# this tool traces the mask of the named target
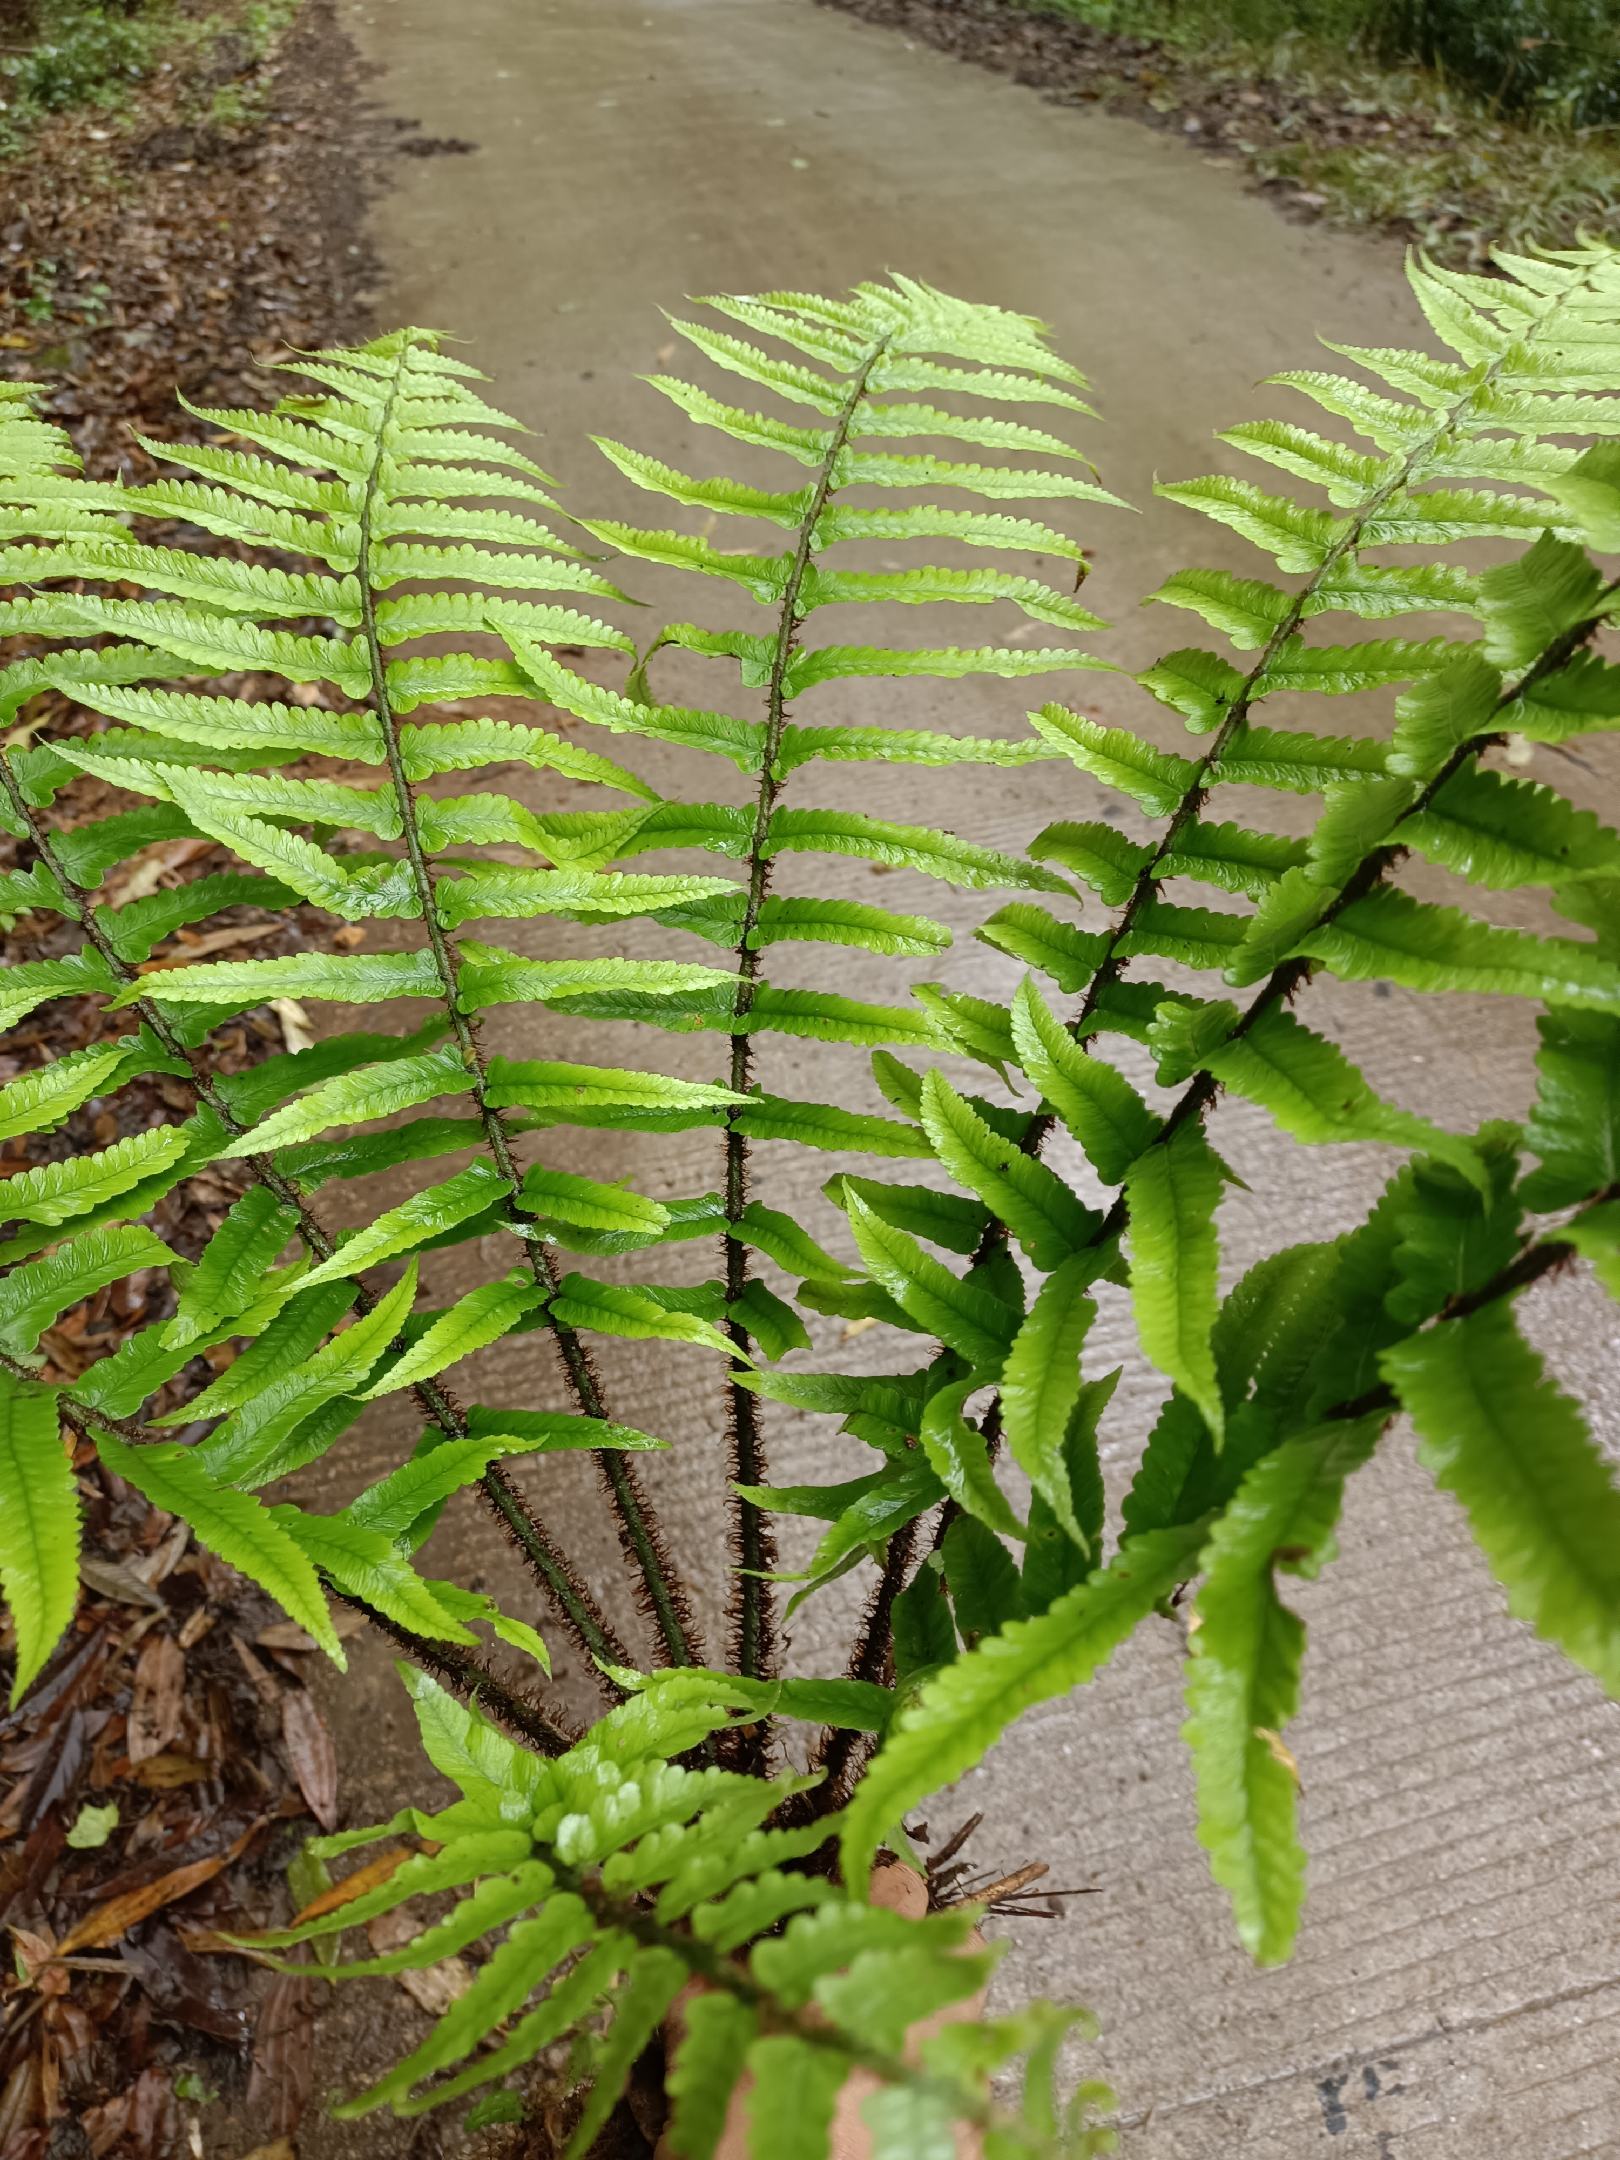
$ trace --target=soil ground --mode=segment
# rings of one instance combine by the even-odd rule
[[[1372,345],[1425,341],[1393,248],[1282,221],[1235,173],[1121,117],[1067,109],[804,0],[337,0],[376,100],[473,153],[398,169],[372,215],[380,319],[448,326],[539,436],[572,501],[607,515],[657,516],[589,450],[594,431],[712,470],[717,439],[693,438],[637,380],[673,357],[660,310],[693,293],[787,285],[833,290],[893,267],[1044,315],[1093,377],[1107,423],[1091,438],[1106,482],[1145,510],[1091,518],[1094,605],[1122,624],[1107,650],[1139,666],[1186,633],[1133,601],[1184,559],[1253,571],[1253,560],[1151,494],[1153,478],[1232,468],[1211,430],[1275,408],[1259,377],[1310,360],[1313,331]],[[1612,1913],[1620,1730],[1597,1688],[1511,1622],[1451,1508],[1426,1488],[1399,1433],[1353,1489],[1294,1747],[1303,1768],[1313,1896],[1297,1960],[1280,1973],[1249,1968],[1198,1854],[1181,1747],[1176,1633],[1146,1634],[1098,1685],[1036,1714],[935,1812],[940,1826],[983,1808],[983,1862],[1049,1858],[1059,1880],[1097,1886],[1062,1924],[1020,1923],[1006,1988],[1083,1999],[1098,2011],[1133,2159],[1563,2160],[1620,2150],[1620,1959]],[[1311,1010],[1397,1099],[1439,1098],[1460,1125],[1524,1107],[1533,1041],[1529,1015],[1500,1002],[1373,996],[1325,986]],[[677,1369],[624,1348],[609,1369],[615,1411],[676,1443],[647,1469],[674,1544],[697,1559],[712,1621],[723,1561],[717,1387],[701,1355]],[[1276,1169],[1260,1117],[1224,1105],[1215,1138],[1249,1184],[1222,1212],[1231,1271],[1277,1243],[1347,1226],[1388,1170],[1370,1151],[1330,1150]],[[381,1655],[362,1649],[334,1706],[347,1819],[378,1817],[421,1792],[404,1706]],[[1534,1294],[1527,1318],[1616,1432],[1620,1377],[1609,1316],[1564,1281]],[[352,2086],[406,2038],[410,2005],[357,1988],[319,2022],[316,2090]],[[1039,770],[985,777],[972,802],[975,836],[1016,846],[1051,815],[1100,813],[1085,781]],[[923,725],[1017,726],[1019,688],[869,690],[861,715]],[[547,1464],[530,1485],[610,1597],[618,1553],[589,1475]],[[611,1165],[659,1196],[714,1184],[712,1135],[622,1141]],[[922,822],[951,820],[938,778],[863,771],[818,784],[815,797]],[[622,1029],[495,1014],[491,1049],[616,1061],[633,1051]],[[448,1522],[444,1559],[525,1609],[522,1578],[471,1509]],[[370,1420],[308,1490],[336,1499],[413,1439],[397,1412]],[[504,1347],[479,1383],[485,1400],[561,1404],[559,1382],[533,1338]],[[829,1237],[837,1225],[815,1189],[829,1167],[761,1150],[761,1189]],[[848,1054],[787,1047],[768,1056],[765,1084],[855,1100]],[[401,2126],[309,2121],[303,2160],[421,2152]],[[1014,971],[966,935],[989,909],[930,890],[925,903],[958,926],[957,981],[1004,995]],[[859,1585],[811,1606],[794,1628],[796,1658],[831,1668]],[[1172,734],[1127,681],[1086,677],[1069,693],[1104,720]],[[899,967],[810,953],[790,979],[892,996]],[[1122,1389],[1108,1421],[1110,1475],[1126,1475],[1153,1409],[1147,1383]],[[774,1474],[828,1473],[826,1440],[784,1420],[775,1431]],[[672,701],[721,702],[717,674],[671,662],[657,686]],[[703,607],[681,581],[636,575],[651,621]],[[1591,804],[1617,779],[1614,757],[1545,772]],[[712,793],[715,779],[671,753],[642,763],[667,792]],[[718,1061],[708,1039],[668,1038],[669,1069],[704,1076]],[[1104,1311],[1096,1371],[1128,1354],[1128,1315]],[[906,617],[861,623],[874,642],[921,642],[929,633]],[[816,1345],[824,1360],[859,1360],[864,1346],[828,1322]],[[553,926],[520,926],[511,941],[537,952],[572,948]],[[430,1287],[453,1296],[472,1257],[443,1254]],[[865,896],[871,872],[848,866],[832,889]],[[545,1159],[581,1168],[578,1145],[561,1141]],[[626,950],[663,949],[638,926]]]

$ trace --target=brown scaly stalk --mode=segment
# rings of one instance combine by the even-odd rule
[[[362,1598],[333,1584],[333,1594],[395,1643],[414,1664],[442,1682],[464,1701],[474,1701],[514,1738],[538,1754],[556,1757],[575,1743],[575,1738],[460,1646],[420,1635],[375,1608]],[[125,1417],[89,1411],[58,1396],[58,1410],[63,1424],[82,1442],[94,1447],[97,1428],[105,1429],[132,1445],[173,1445],[172,1436]],[[0,1369],[23,1381],[37,1384],[37,1375],[11,1355],[0,1350]]]
[[[750,840],[750,869],[743,917],[734,953],[738,982],[731,1017],[733,1038],[729,1082],[736,1094],[748,1094],[753,1080],[753,1049],[747,1023],[755,998],[761,961],[754,937],[771,882],[771,859],[767,852],[770,822],[783,786],[775,769],[787,716],[786,679],[802,623],[798,603],[819,522],[835,484],[835,474],[869,378],[885,348],[880,342],[863,354],[838,414],[800,527],[792,563],[783,590],[767,689],[761,773]],[[734,1500],[732,1549],[734,1587],[731,1607],[732,1649],[738,1672],[747,1677],[771,1677],[777,1662],[776,1629],[767,1577],[775,1562],[775,1538],[766,1515],[740,1496]],[[728,1384],[729,1475],[735,1484],[758,1485],[766,1481],[758,1399],[732,1379]],[[725,1210],[728,1226],[740,1224],[748,1199],[748,1142],[728,1114],[725,1147]],[[744,1297],[750,1278],[749,1251],[733,1228],[723,1242],[727,1307]],[[762,1724],[744,1741],[754,1758],[748,1767],[763,1770],[766,1743]],[[751,1340],[739,1319],[728,1317],[725,1330],[741,1351],[747,1352]]]
[[[439,921],[434,876],[422,842],[413,788],[405,769],[378,631],[371,573],[372,527],[385,432],[400,393],[401,374],[397,369],[379,416],[372,461],[366,475],[360,516],[357,570],[361,609],[361,633],[371,675],[370,704],[381,728],[418,902],[452,1031],[473,1083],[474,1099],[490,1153],[507,1189],[503,1205],[509,1221],[521,1233],[532,1277],[549,1302],[544,1316],[581,1413],[602,1420],[607,1416],[600,1377],[578,1332],[553,1316],[548,1306],[561,1281],[555,1258],[533,1231],[533,1222],[518,1202],[521,1179],[502,1112],[489,1101],[487,1068],[474,1029],[461,1007],[457,953]],[[656,1624],[664,1663],[702,1663],[702,1651],[685,1591],[665,1552],[657,1523],[636,1470],[618,1450],[598,1449],[592,1455],[616,1513],[622,1547],[639,1572],[645,1603]],[[622,1652],[613,1662],[629,1663]]]
[[[595,1671],[600,1674],[602,1662],[627,1663],[628,1655],[570,1563],[501,1465],[490,1464],[480,1481],[481,1495],[513,1540]],[[47,828],[18,786],[8,758],[0,750],[0,788],[26,826],[33,847],[75,906],[81,928],[116,980],[129,987],[139,984],[139,974],[119,955],[96,920],[91,894],[69,874]],[[142,997],[133,1007],[165,1052],[181,1066],[196,1096],[236,1138],[247,1131],[200,1057],[184,1043],[158,1002]],[[245,1157],[248,1172],[294,1215],[298,1235],[317,1262],[327,1260],[337,1247],[297,1183],[285,1177],[268,1154]],[[467,1438],[466,1420],[447,1391],[426,1380],[412,1389],[422,1409],[448,1438]],[[375,1298],[356,1282],[353,1302],[362,1315],[374,1308]]]

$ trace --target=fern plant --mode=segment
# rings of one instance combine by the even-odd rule
[[[1224,439],[1323,494],[1325,509],[1224,476],[1162,490],[1260,545],[1289,583],[1183,570],[1151,597],[1198,616],[1229,649],[1175,649],[1139,680],[1194,739],[1187,755],[1054,702],[1000,736],[899,728],[856,709],[864,680],[1040,677],[1104,663],[1071,644],[811,644],[817,611],[878,603],[1009,608],[1067,637],[1103,628],[1074,595],[983,555],[1087,561],[1048,505],[1117,508],[1067,437],[1086,385],[1030,321],[910,282],[712,302],[677,330],[711,366],[776,402],[767,416],[681,378],[653,378],[686,419],[785,460],[781,489],[686,474],[617,441],[601,448],[635,486],[702,515],[706,533],[566,517],[470,369],[422,330],[289,362],[305,386],[272,411],[199,413],[225,440],[152,447],[186,476],[128,490],[87,482],[24,386],[0,403],[0,632],[30,647],[1,671],[0,816],[19,844],[0,901],[54,948],[0,983],[9,1021],[63,996],[99,1001],[104,1038],[0,1088],[0,1132],[46,1143],[11,1179],[0,1285],[0,1558],[21,1693],[73,1621],[79,1477],[96,1457],[267,1588],[341,1662],[327,1596],[357,1604],[402,1650],[429,1761],[460,1790],[451,1807],[316,1842],[322,1862],[382,1834],[406,1842],[334,1885],[260,1951],[279,1954],[427,1895],[459,1894],[406,1950],[310,1970],[340,1978],[421,1966],[490,1938],[475,1984],[400,2068],[349,2105],[413,2113],[499,2081],[573,2037],[589,2087],[570,2150],[590,2148],[644,2050],[666,2051],[670,2149],[703,2160],[739,2108],[758,2154],[819,2157],[851,2079],[882,2157],[948,2150],[965,2124],[993,2157],[1108,2150],[1100,2089],[1054,2090],[1066,2012],[913,2027],[976,1996],[988,1967],[963,1911],[907,1919],[868,1900],[873,1860],[907,1847],[907,1811],[980,1758],[1024,1707],[1079,1684],[1192,1581],[1187,1730],[1212,1868],[1256,1957],[1287,1954],[1304,1886],[1286,1727],[1299,1701],[1303,1631],[1278,1582],[1326,1563],[1343,1487],[1405,1409],[1434,1480],[1459,1498],[1516,1612],[1620,1691],[1620,1494],[1581,1417],[1519,1331],[1513,1300],[1576,1256],[1620,1283],[1620,836],[1490,753],[1620,726],[1620,671],[1591,648],[1616,604],[1620,492],[1620,257],[1596,246],[1502,263],[1499,280],[1412,273],[1445,356],[1344,349],[1358,373],[1281,376],[1371,447],[1271,420]],[[1385,1098],[1296,1008],[1314,975],[1537,1002],[1540,1084],[1523,1122],[1466,1133]],[[725,1659],[716,1665],[635,1458],[662,1441],[614,1420],[593,1337],[704,1352],[729,1453],[733,1561]],[[1224,1294],[1218,1206],[1229,1175],[1204,1127],[1226,1092],[1305,1145],[1378,1142],[1406,1157],[1359,1229],[1266,1255]],[[849,761],[955,769],[1046,761],[1126,798],[1126,820],[1063,817],[1016,855],[951,832],[816,805],[811,767]],[[827,855],[1006,895],[977,933],[1003,960],[1004,1002],[901,976],[885,1004],[776,980],[776,947],[825,944],[932,967],[951,942],[941,922],[817,891]],[[609,1705],[582,1735],[547,1701],[537,1620],[425,1570],[441,1507],[470,1485],[514,1539]],[[1116,1378],[1086,1370],[1099,1303],[1123,1295],[1168,1393],[1109,1541],[1098,1441]],[[481,1016],[516,1005],[560,1052],[572,1017],[728,1037],[709,1080],[490,1051]],[[545,1133],[560,1127],[647,1134],[713,1128],[713,1189],[664,1201],[547,1165]],[[643,1671],[618,1591],[584,1580],[523,1457],[591,1451],[648,1627]],[[638,654],[584,542],[718,583],[759,610],[746,628],[671,622]],[[340,1444],[370,1402],[413,1398],[422,1440],[335,1515],[258,1495]],[[70,1385],[52,1383],[38,1346],[55,1317],[125,1274],[155,1267],[171,1282],[168,1312]],[[864,1567],[876,1580],[842,1680],[784,1672],[776,1584],[802,1599]],[[220,1022],[277,998],[405,1010],[232,1074],[209,1055]],[[177,932],[239,907],[320,910],[345,934],[275,959],[184,961]],[[132,1076],[157,1070],[194,1096],[191,1115],[68,1158],[48,1136]],[[767,1450],[775,1404],[835,1422],[873,1455],[853,1482],[775,1484]],[[183,1178],[235,1162],[243,1195],[194,1261],[140,1221]],[[884,1114],[776,1082],[774,1037],[868,1054]],[[235,860],[117,908],[95,897],[113,863],[178,836]],[[761,1141],[830,1153],[827,1220],[812,1229],[756,1193]],[[1267,698],[1396,692],[1393,729],[1346,736],[1260,715]],[[536,1330],[552,1340],[568,1408],[502,1404],[500,1342]],[[663,797],[625,760],[639,740],[721,760],[711,799]],[[669,705],[653,687],[671,649],[736,666],[713,710]],[[434,1252],[510,1239],[511,1267],[433,1307]],[[598,958],[486,944],[482,924],[554,918],[585,927]],[[815,1314],[879,1328],[855,1372],[802,1368]],[[410,1194],[337,1232],[313,1195],[388,1171]],[[635,918],[700,945],[702,960],[616,954],[613,925]],[[705,1280],[635,1279],[638,1255],[685,1243],[717,1256]],[[1495,923],[1466,886],[1546,895],[1544,931]],[[967,562],[851,567],[858,543],[919,543]],[[780,1516],[824,1526],[795,1575],[779,1568]],[[24,714],[48,690],[84,716],[42,740]],[[607,808],[551,809],[548,775],[604,790]],[[85,776],[134,805],[86,822],[73,809]],[[143,519],[184,524],[235,552],[142,539]],[[706,536],[731,518],[777,535],[755,554]],[[1147,1093],[1099,1045],[1116,1036],[1153,1064]],[[1270,824],[1230,787],[1304,799]],[[1412,859],[1458,881],[1443,902],[1402,876]],[[1029,2071],[1012,2105],[990,2083],[1020,2054]],[[1327,615],[1376,629],[1323,643]],[[490,768],[540,775],[522,801]]]

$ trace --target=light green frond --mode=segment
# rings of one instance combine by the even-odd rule
[[[32,1684],[72,1620],[78,1596],[79,1506],[71,1459],[61,1433],[55,1394],[51,1389],[0,1372],[0,1590],[15,1633],[15,1668],[9,1700],[14,1708]]]
[[[966,888],[1017,888],[1063,892],[1070,890],[1061,878],[1015,858],[959,839],[953,834],[873,818],[857,812],[781,809],[772,814],[766,850],[767,855],[800,852],[857,856]]]
[[[1601,956],[1589,945],[1490,925],[1455,909],[1424,904],[1401,892],[1384,887],[1344,909],[1330,924],[1314,929],[1297,947],[1347,981],[1384,979],[1424,992],[1464,991],[1532,997],[1554,1005],[1620,1012],[1620,964]]]
[[[258,1583],[298,1625],[302,1626],[340,1668],[347,1664],[314,1569],[307,1556],[257,1499],[211,1477],[198,1451],[178,1444],[134,1447],[102,1432],[96,1441],[104,1462],[153,1504],[184,1520],[208,1550]]]
[[[1058,754],[1051,746],[1038,741],[938,734],[929,731],[837,725],[803,726],[789,723],[783,730],[774,769],[783,776],[818,758],[831,762],[874,762],[944,766],[967,764],[1013,767],[1042,761]]]
[[[798,527],[809,505],[809,490],[786,494],[764,491],[724,479],[705,480],[685,474],[609,438],[593,438],[610,462],[636,485],[686,505],[719,513],[752,517],[790,528]]]
[[[947,539],[969,547],[1051,556],[1081,564],[1086,561],[1085,548],[1071,537],[1033,521],[1009,515],[956,510],[931,504],[875,508],[854,507],[835,500],[823,512],[815,528],[815,544],[822,550],[841,542],[862,540]]]
[[[922,566],[896,572],[868,571],[830,571],[811,566],[801,593],[806,614],[816,607],[849,604],[930,604],[940,602],[987,604],[1010,602],[1032,620],[1074,631],[1096,631],[1105,625],[1076,599],[1030,577],[997,571]]]
[[[1177,807],[1191,784],[1194,768],[1190,761],[1159,750],[1126,731],[1110,728],[1053,704],[1028,716],[1037,733],[1092,776],[1131,796],[1152,816],[1167,816]]]

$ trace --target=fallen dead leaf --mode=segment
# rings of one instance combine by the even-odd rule
[[[184,1897],[223,1871],[240,1853],[261,1826],[257,1822],[223,1853],[184,1865],[137,1889],[103,1903],[84,1917],[57,1946],[58,1958],[78,1950],[108,1947],[157,1910]]]
[[[454,1956],[420,1971],[406,1971],[395,1975],[398,1984],[425,2013],[439,2018],[471,1987],[474,1977],[473,1969],[460,1956]]]
[[[164,1752],[178,1732],[183,1712],[185,1657],[176,1640],[165,1634],[152,1634],[143,1645],[136,1666],[126,1745],[130,1761],[137,1764]]]
[[[341,1880],[321,1892],[297,1913],[293,1925],[301,1925],[342,1907],[386,1881],[411,1854],[410,1847],[396,1846],[358,1868]]]
[[[285,2138],[296,2129],[307,2104],[313,2075],[311,1991],[308,1980],[285,1972],[277,1976],[265,1998],[257,2020],[247,2099],[249,2112],[258,2116],[275,2135]]]
[[[269,1000],[270,1008],[280,1024],[289,1052],[297,1052],[313,1047],[314,1038],[306,1012],[297,1001],[290,999]]]
[[[313,1814],[327,1831],[334,1829],[338,1818],[337,1790],[338,1774],[336,1751],[330,1733],[313,1700],[303,1689],[290,1689],[282,1702],[282,1734],[300,1790]]]
[[[211,932],[182,934],[172,945],[160,949],[163,956],[161,964],[168,966],[181,959],[193,959],[241,945],[262,942],[267,935],[267,925],[262,922],[223,927]]]
[[[218,1774],[218,1767],[181,1753],[165,1751],[136,1763],[131,1760],[127,1766],[114,1765],[114,1777],[128,1777],[149,1790],[172,1790],[191,1783],[202,1782]]]
[[[166,1601],[129,1566],[84,1557],[79,1564],[82,1581],[100,1596],[122,1603],[161,1613],[169,1611]]]
[[[273,2143],[257,2147],[244,2156],[244,2160],[297,2160],[295,2149],[288,2138],[278,2138]]]

